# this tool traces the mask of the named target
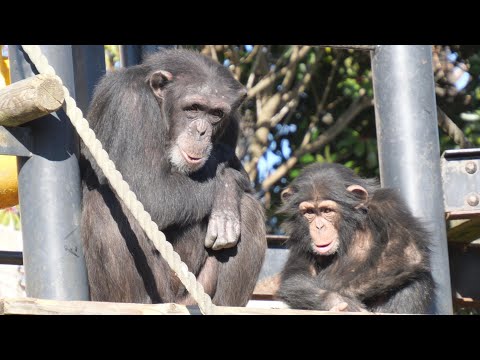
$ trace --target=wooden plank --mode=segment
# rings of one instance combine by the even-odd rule
[[[112,315],[120,314],[135,315],[189,315],[190,313],[186,306],[171,304],[139,304],[83,301],[64,301],[30,298],[5,298],[0,300],[0,314],[6,315],[11,314],[34,315]]]
[[[267,234],[266,236],[267,242],[269,246],[281,247],[285,247],[289,237],[288,236],[280,235],[271,235]]]
[[[447,237],[449,242],[454,243],[458,243],[467,244],[475,240],[480,238],[480,217],[477,217],[470,220],[464,222],[457,226],[450,228],[447,233]]]
[[[64,101],[64,93],[62,85],[54,76],[45,74],[40,74],[14,83],[0,90],[0,125],[5,126],[17,126],[46,115],[59,109],[62,105]]]
[[[5,298],[0,300],[0,315],[18,314],[25,315],[190,315],[201,314],[196,306],[187,306],[175,304],[142,304],[120,303],[77,301],[64,301],[40,299],[28,298]],[[344,312],[336,313],[335,312],[285,309],[243,308],[245,307],[217,307],[219,315],[365,315],[370,313],[352,313]]]

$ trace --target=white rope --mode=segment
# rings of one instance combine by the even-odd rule
[[[77,107],[74,99],[70,96],[67,88],[63,86],[65,95],[65,102],[63,106],[64,110],[86,146],[89,150],[118,196],[124,203],[138,222],[149,238],[165,260],[197,303],[203,314],[216,314],[216,308],[209,295],[205,293],[203,286],[198,282],[194,274],[189,271],[187,265],[181,260],[179,255],[174,250],[171,244],[167,241],[163,232],[159,231],[158,226],[151,218],[150,214],[145,210],[142,204],[138,201],[136,196],[130,189],[128,184],[124,181],[122,176],[113,163],[90,127],[81,110]],[[39,46],[35,45],[21,45],[27,54],[40,73],[55,75],[62,85],[62,79],[56,75],[55,70],[48,62],[47,58],[43,55]]]

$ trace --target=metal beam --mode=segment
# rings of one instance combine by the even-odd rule
[[[27,157],[31,156],[32,154],[31,150],[33,142],[31,134],[31,130],[27,127],[6,127],[0,126],[0,155],[24,156]]]
[[[28,124],[34,140],[32,149],[33,155],[29,158],[19,158],[19,193],[24,249],[24,258],[27,295],[31,297],[61,300],[87,300],[89,296],[86,270],[80,234],[81,188],[78,160],[79,148],[78,137],[64,111],[61,109],[55,113],[34,121]],[[82,81],[93,65],[101,67],[104,62],[104,54],[97,51],[97,57],[93,56],[88,59],[74,59],[74,56],[85,56],[85,49],[76,48],[69,45],[42,45],[41,50],[62,80],[72,96],[79,99],[83,108],[90,95],[84,92],[89,91],[93,81],[84,86]],[[20,46],[9,46],[12,82],[15,82],[38,73]]]
[[[23,265],[23,256],[22,252],[16,251],[0,251],[0,265]]]
[[[478,217],[480,214],[480,148],[473,148],[471,149],[465,149],[449,150],[445,151],[441,158],[441,167],[443,183],[444,199],[444,207],[448,219]]]
[[[440,152],[432,62],[432,51],[430,45],[379,45],[372,54],[372,63],[377,133],[381,181],[383,186],[397,189],[414,214],[424,221],[432,235],[433,241],[431,260],[433,277],[437,284],[437,295],[431,311],[438,314],[452,314],[452,301],[443,199],[440,165]]]

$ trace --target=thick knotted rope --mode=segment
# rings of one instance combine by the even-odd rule
[[[77,107],[74,99],[70,96],[67,88],[63,86],[65,94],[65,102],[63,107],[67,115],[81,138],[108,180],[112,188],[139,223],[141,227],[165,260],[197,303],[203,314],[216,314],[216,308],[209,295],[205,293],[203,286],[198,282],[194,274],[189,271],[187,265],[181,261],[180,257],[174,250],[172,246],[166,239],[164,234],[158,229],[158,225],[152,220],[150,215],[144,208],[142,204],[138,201],[136,196],[130,189],[128,184],[124,181],[122,176],[113,163],[90,127],[81,110]],[[56,75],[55,70],[48,62],[47,58],[43,55],[39,46],[35,45],[21,45],[27,54],[40,73],[49,74],[54,75],[63,84],[62,79]]]

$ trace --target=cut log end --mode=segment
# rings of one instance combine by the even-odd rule
[[[54,78],[50,78],[43,81],[40,86],[35,101],[35,105],[40,109],[48,113],[54,112],[59,109],[62,105],[64,101],[64,93],[63,88],[59,81]]]

